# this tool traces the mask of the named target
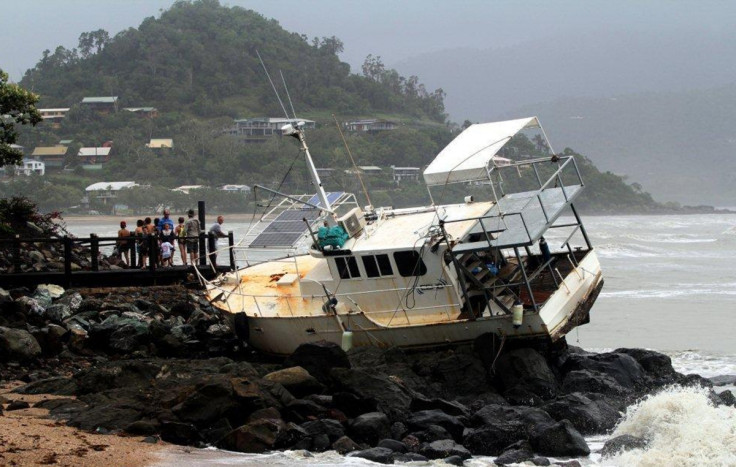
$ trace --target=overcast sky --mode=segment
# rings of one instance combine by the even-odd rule
[[[507,46],[577,30],[596,30],[664,32],[682,31],[686,33],[705,29],[715,32],[723,28],[733,28],[732,19],[736,17],[736,2],[711,0],[695,1],[635,0],[600,1],[590,0],[523,1],[453,0],[438,1],[426,0],[275,0],[271,1],[223,0],[221,4],[252,9],[267,17],[277,19],[285,29],[310,36],[338,36],[346,46],[342,57],[356,72],[368,54],[380,55],[389,67],[405,58],[423,53],[460,47],[490,48]],[[4,0],[0,24],[2,43],[0,50],[0,66],[15,80],[36,63],[45,49],[54,50],[59,44],[69,48],[76,47],[80,33],[103,28],[112,35],[129,27],[137,27],[147,16],[158,16],[175,1],[168,0]]]

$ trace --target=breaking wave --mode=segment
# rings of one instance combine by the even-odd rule
[[[691,296],[701,296],[705,298],[717,296],[736,296],[736,289],[733,284],[674,284],[664,289],[638,289],[634,290],[602,291],[600,297],[616,298],[639,299],[650,299],[654,298],[661,299],[677,298]]]
[[[725,406],[715,407],[708,398],[706,389],[694,388],[670,387],[657,394],[649,396],[637,404],[628,408],[625,416],[613,433],[612,437],[627,434],[646,439],[649,445],[644,449],[636,449],[621,453],[604,461],[607,466],[611,463],[618,466],[736,466],[736,409]]]

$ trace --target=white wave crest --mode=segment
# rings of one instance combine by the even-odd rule
[[[694,388],[670,387],[628,408],[625,416],[613,433],[612,437],[627,434],[648,440],[647,448],[623,452],[605,461],[612,464],[619,466],[736,466],[736,409],[725,406],[716,407],[709,401],[706,389]]]

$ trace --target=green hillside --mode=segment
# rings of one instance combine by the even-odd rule
[[[247,143],[227,133],[235,118],[285,116],[257,57],[260,52],[284,100],[290,97],[299,118],[316,120],[316,128],[307,132],[310,148],[317,167],[336,169],[323,180],[328,189],[360,190],[356,178],[344,172],[351,166],[332,115],[341,122],[363,118],[386,119],[397,124],[392,131],[346,132],[345,136],[358,164],[382,166],[384,174],[366,177],[374,204],[402,206],[430,201],[421,182],[393,183],[390,165],[423,167],[460,131],[456,125],[446,122],[443,90],[428,92],[415,76],[407,78],[384,66],[379,57],[369,56],[359,75],[338,59],[343,44],[336,37],[313,39],[282,29],[278,23],[246,9],[225,7],[213,0],[200,0],[191,2],[178,2],[169,10],[111,38],[102,30],[81,34],[78,48],[46,51],[37,65],[26,73],[20,85],[41,94],[40,108],[71,107],[58,128],[44,123],[33,129],[24,128],[20,142],[27,148],[56,145],[60,140],[72,140],[64,162],[65,171],[50,171],[43,180],[18,178],[0,187],[0,195],[31,194],[44,209],[63,209],[78,203],[84,187],[96,181],[132,180],[151,189],[133,190],[120,200],[132,206],[190,205],[195,198],[169,192],[170,188],[182,185],[265,184],[293,192],[313,192],[294,140],[272,136],[259,143]],[[647,194],[610,173],[601,173],[581,155],[580,162],[589,191],[580,203],[582,209],[601,210],[653,211],[663,209]],[[96,171],[85,170],[76,155],[80,147],[98,146],[112,141],[112,159]],[[79,103],[88,96],[119,96],[118,110],[102,114]],[[246,201],[237,197],[227,200],[214,190],[206,192],[225,210],[244,209]],[[545,153],[526,139],[511,143],[517,153],[532,155]],[[173,149],[154,150],[145,146],[151,138],[172,138]],[[123,107],[156,107],[157,117],[147,118],[125,111]],[[451,188],[448,193],[458,195],[478,189],[463,186]],[[283,90],[282,75],[288,86],[288,94]]]

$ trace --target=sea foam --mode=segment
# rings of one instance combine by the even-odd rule
[[[648,440],[648,446],[644,449],[635,449],[604,460],[604,465],[631,466],[736,466],[736,409],[725,406],[715,407],[708,398],[706,389],[694,388],[670,387],[654,395],[649,396],[638,403],[628,408],[626,414],[613,433],[612,437],[627,434]]]

